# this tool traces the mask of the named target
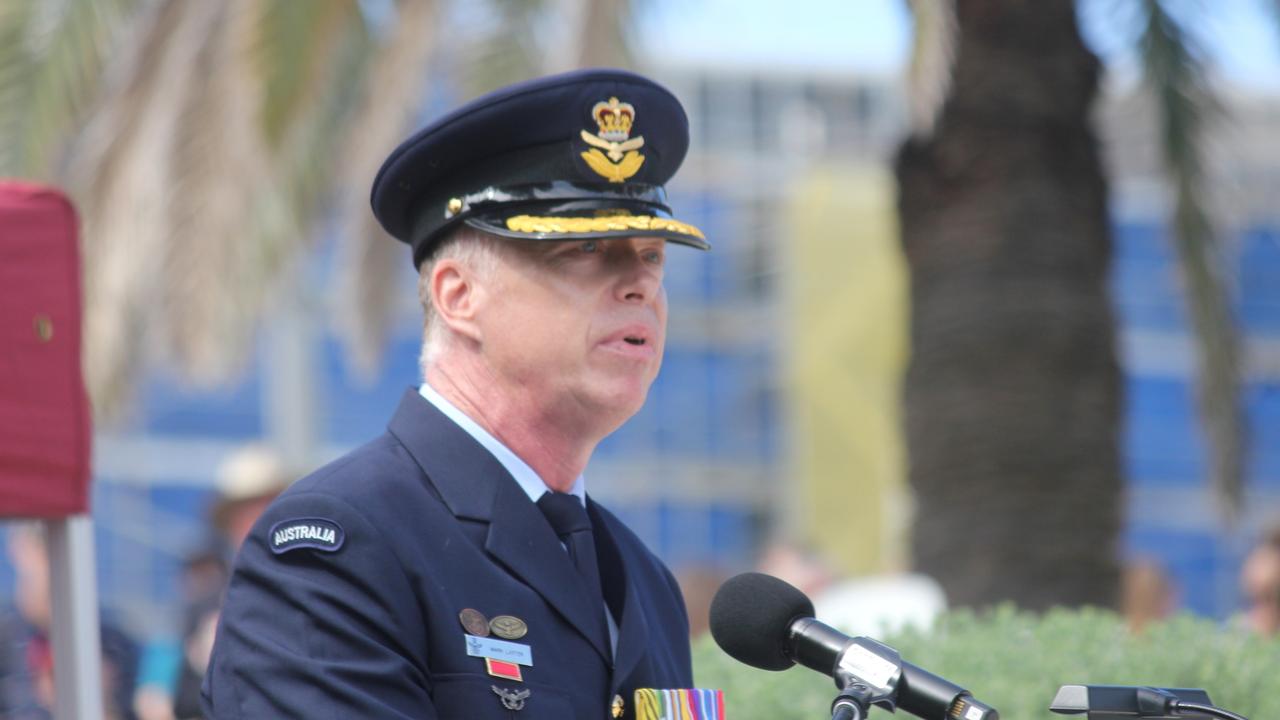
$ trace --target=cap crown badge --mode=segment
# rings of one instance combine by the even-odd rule
[[[616,97],[611,97],[608,101],[598,102],[592,107],[592,115],[598,127],[598,133],[592,134],[585,129],[581,131],[581,138],[592,148],[581,153],[581,157],[593,171],[612,182],[620,183],[635,175],[644,163],[645,156],[638,151],[644,144],[644,137],[629,138],[635,117],[635,109],[631,104],[622,102]]]
[[[635,114],[634,107],[628,103],[621,103],[617,97],[611,97],[608,102],[600,102],[595,104],[592,109],[592,114],[599,127],[599,137],[610,142],[619,142],[626,141],[629,137]]]

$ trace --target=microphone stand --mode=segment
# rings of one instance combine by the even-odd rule
[[[896,680],[887,688],[874,688],[855,675],[843,669],[837,669],[834,675],[837,685],[842,690],[834,699],[831,708],[831,720],[866,720],[871,705],[878,704],[892,712],[895,706]]]
[[[869,687],[861,683],[851,683],[840,692],[833,701],[831,720],[865,720],[872,702]]]

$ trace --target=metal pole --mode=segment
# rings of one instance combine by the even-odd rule
[[[100,633],[98,619],[92,519],[87,515],[78,515],[46,522],[52,608],[51,636],[54,664],[55,696],[54,720],[103,720]]]
[[[264,362],[264,379],[262,393],[264,432],[270,443],[281,455],[290,473],[295,473],[312,468],[317,459],[319,403],[313,358],[318,354],[317,331],[303,276],[302,260],[296,260],[292,267],[286,269],[269,322],[271,330],[267,334],[268,349]]]

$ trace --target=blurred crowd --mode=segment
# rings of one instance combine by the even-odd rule
[[[1241,573],[1241,589],[1246,599],[1246,608],[1240,617],[1242,624],[1253,631],[1270,636],[1280,634],[1280,524],[1271,528],[1245,559]]]
[[[184,605],[181,651],[171,662],[177,666],[149,681],[140,675],[141,645],[108,616],[101,619],[102,705],[107,720],[189,720],[202,717],[198,692],[211,651],[221,603],[234,554],[267,504],[296,478],[274,453],[256,445],[234,454],[219,470],[217,492],[208,509],[208,540],[185,560],[180,589],[175,587],[175,598]],[[756,569],[787,581],[813,599],[818,617],[850,634],[883,635],[910,624],[925,626],[947,607],[942,589],[928,577],[910,574],[844,578],[821,555],[796,543],[777,542],[763,549]],[[8,528],[8,554],[15,576],[15,592],[10,606],[0,609],[0,718],[16,720],[50,720],[54,701],[53,662],[50,640],[50,571],[43,529],[39,523],[22,522]],[[1280,523],[1261,534],[1242,562],[1239,579],[1244,606],[1227,624],[1266,636],[1280,636],[1280,527]],[[1172,613],[1178,606],[1177,589],[1164,568],[1151,559],[1134,559],[1126,568],[1118,607],[1134,633]],[[706,631],[707,606],[724,576],[704,571],[684,573],[681,578],[695,637]]]
[[[139,674],[143,648],[109,617],[101,618],[103,706],[105,720],[186,720],[202,717],[199,700],[200,683],[211,651],[220,607],[235,553],[266,506],[294,479],[278,456],[256,444],[234,454],[219,468],[216,493],[208,508],[206,538],[185,560],[175,601],[183,604],[181,650],[171,661],[177,666],[156,674],[171,681],[148,680]],[[0,611],[0,717],[9,720],[50,720],[54,703],[53,662],[49,634],[51,622],[50,569],[42,525],[26,521],[9,529],[8,550],[15,577],[13,605]]]

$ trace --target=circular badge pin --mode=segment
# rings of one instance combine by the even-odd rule
[[[487,637],[490,632],[490,625],[485,615],[477,610],[470,608],[466,608],[461,611],[458,616],[461,623],[464,628],[469,634],[479,637]]]
[[[516,617],[508,615],[501,615],[495,617],[489,621],[489,627],[495,635],[501,638],[512,640],[519,639],[526,635],[528,628],[524,621]]]

